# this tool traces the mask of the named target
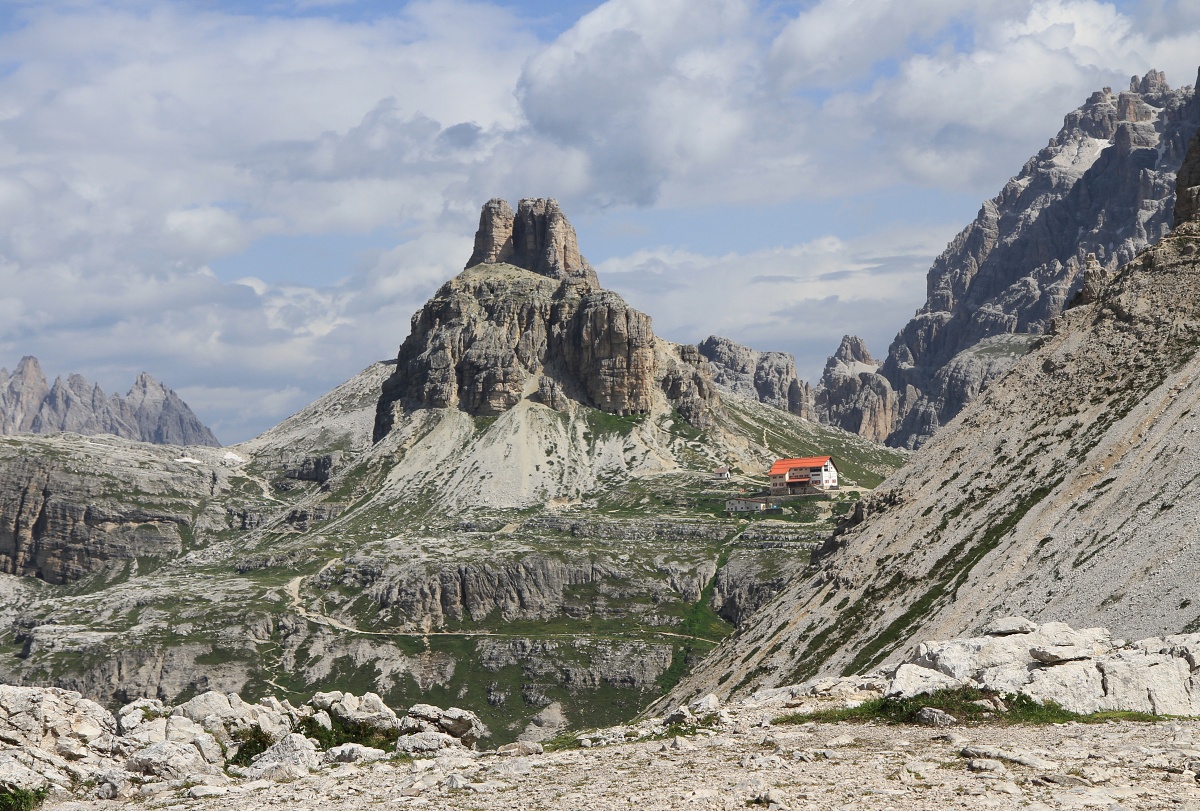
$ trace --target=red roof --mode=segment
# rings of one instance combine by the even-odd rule
[[[780,459],[775,461],[770,470],[769,475],[779,475],[786,474],[791,468],[819,468],[831,460],[831,456],[821,456],[819,457],[809,457],[793,459]]]

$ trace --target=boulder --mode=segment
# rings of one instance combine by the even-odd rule
[[[954,689],[963,686],[964,682],[927,667],[906,663],[899,666],[893,674],[885,693],[886,697],[899,698],[911,698],[919,695],[930,694],[943,690]]]
[[[422,732],[435,731],[447,734],[468,748],[473,748],[478,741],[489,734],[486,727],[475,714],[469,711],[453,707],[444,710],[436,706],[425,704],[415,704],[409,710],[405,728],[406,732]],[[413,725],[412,720],[425,723]]]
[[[282,738],[292,730],[293,722],[289,716],[268,706],[248,704],[235,693],[224,694],[214,691],[209,691],[175,707],[171,714],[193,720],[222,741],[227,742],[235,737],[234,732],[255,728],[274,739]]]
[[[695,715],[707,715],[717,712],[721,707],[721,701],[715,694],[710,693],[693,701],[689,704],[689,708]]]
[[[251,779],[266,779],[278,781],[287,781],[301,778],[321,765],[322,759],[314,743],[299,733],[290,733],[263,752],[255,756],[251,765],[236,770],[240,776]]]
[[[218,773],[220,768],[207,759],[200,748],[190,743],[182,743],[166,740],[151,745],[130,755],[126,763],[127,771],[158,777],[168,780],[181,780],[190,779],[197,775]]]
[[[55,750],[60,739],[70,738],[84,745],[116,733],[117,725],[115,717],[99,705],[76,692],[51,688],[23,687],[0,684],[0,741],[15,746],[28,745]]]
[[[951,726],[957,723],[957,719],[953,716],[939,709],[930,707],[923,707],[916,713],[916,722],[922,725],[942,728]]]
[[[327,712],[330,717],[343,723],[368,728],[388,735],[402,731],[401,720],[393,710],[387,706],[377,694],[368,692],[361,697],[339,691],[315,694],[309,703],[317,710]]]
[[[1011,617],[999,618],[988,625],[984,632],[987,636],[1005,636],[1013,634],[1025,634],[1035,632],[1038,628],[1037,624],[1023,617]]]
[[[544,753],[544,749],[542,745],[535,741],[520,740],[518,741],[502,745],[497,748],[497,752],[502,755],[513,757],[522,757]]]
[[[396,747],[397,751],[413,754],[435,753],[439,750],[463,746],[457,738],[442,732],[426,731],[402,735],[397,740]]]
[[[1064,623],[1052,622],[1029,628],[1029,621],[1014,617],[991,624],[988,636],[922,643],[911,657],[892,672],[886,695],[909,697],[965,684],[1000,694],[1021,693],[1039,702],[1053,702],[1072,712],[1083,713],[1114,710],[1185,716],[1200,714],[1200,633],[1142,640],[1128,645],[1114,641],[1106,628],[1075,629]]]
[[[370,762],[387,758],[387,753],[383,750],[377,748],[369,747],[356,743],[346,743],[329,749],[324,753],[323,758],[326,763]]]
[[[47,787],[51,782],[46,775],[31,768],[20,760],[15,754],[7,752],[0,752],[0,787],[7,786],[24,790],[35,790]]]

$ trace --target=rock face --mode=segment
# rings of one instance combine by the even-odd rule
[[[412,318],[411,333],[400,348],[395,374],[385,382],[377,411],[375,440],[383,438],[395,423],[396,409],[457,408],[479,417],[500,415],[528,397],[560,410],[571,400],[618,415],[639,414],[650,411],[656,388],[664,390],[689,420],[701,423],[718,398],[697,357],[676,353],[678,363],[660,364],[650,317],[628,306],[616,293],[600,289],[593,271],[578,254],[573,230],[553,200],[522,200],[514,220],[506,203],[494,200],[485,205],[472,259],[463,273],[450,281]]]
[[[87,441],[76,438],[75,443],[56,442],[57,438],[30,438],[28,444],[0,449],[0,570],[4,573],[39,577],[53,584],[67,583],[119,561],[174,557],[183,551],[185,536],[190,536],[197,525],[216,518],[201,517],[195,508],[217,489],[211,473],[190,465],[165,462],[149,449],[143,453],[134,442],[127,448],[115,447],[107,458],[80,453],[76,446]],[[56,454],[73,454],[72,464],[61,464]]]
[[[593,287],[599,287],[595,272],[580,254],[575,231],[554,199],[532,198],[522,199],[515,214],[506,201],[495,197],[484,205],[475,239],[474,250],[465,267],[470,268],[480,264],[509,264],[555,279],[576,278],[586,281]]]
[[[1200,213],[1200,142],[1200,132],[1191,141],[1186,158],[1177,175],[1176,192],[1176,202],[1174,214],[1175,223],[1194,221]]]
[[[836,353],[828,359],[823,375],[815,395],[816,409],[826,421],[876,442],[883,442],[889,436],[897,418],[899,406],[898,398],[886,379],[877,374],[880,363],[871,357],[864,341],[856,336],[846,335],[843,339]]]
[[[1200,225],[1186,200],[1175,211],[1176,227],[1167,237],[1103,281],[1092,302],[1069,307],[1054,321],[1053,331],[1012,367],[1001,385],[987,387],[948,428],[938,433],[883,487],[859,502],[837,535],[815,553],[812,566],[703,663],[680,694],[758,684],[783,684],[821,673],[861,673],[881,663],[898,661],[913,640],[950,637],[980,629],[993,618],[1016,615],[1112,628],[1125,638],[1196,633],[1200,628],[1200,609],[1194,590],[1200,567],[1193,527],[1198,515],[1200,448]],[[1074,654],[1049,649],[1033,659],[1056,666]]]
[[[1066,117],[1059,133],[992,199],[984,203],[976,219],[953,240],[929,271],[927,303],[896,337],[876,374],[827,383],[817,402],[822,421],[901,447],[919,447],[993,381],[1006,374],[1033,338],[1017,338],[994,351],[977,348],[982,340],[1007,335],[1041,335],[1083,286],[1089,254],[1109,273],[1132,259],[1139,250],[1162,239],[1171,226],[1176,172],[1180,170],[1188,144],[1200,123],[1200,103],[1191,87],[1171,91],[1161,73],[1155,71],[1132,79],[1128,92],[1099,91]],[[1195,196],[1188,194],[1184,204],[1194,205]]]
[[[1200,633],[1150,638],[1127,644],[1113,638],[1107,628],[1074,629],[1062,621],[1038,625],[1022,618],[1006,618],[1021,621],[1024,626],[1010,630],[1002,619],[982,637],[920,643],[913,655],[892,671],[886,695],[909,697],[951,687],[966,686],[977,687],[1000,694],[1021,693],[1041,703],[1053,702],[1072,712],[1128,711],[1164,715],[1193,716],[1200,713]]]
[[[135,440],[160,444],[221,446],[219,442],[175,393],[146,373],[140,374],[125,398],[115,395],[107,397],[98,385],[93,385],[79,375],[73,374],[64,382],[60,377],[49,387],[36,357],[25,356],[12,375],[0,368],[0,392],[0,434],[31,433],[47,434],[67,431],[86,435],[109,434]]]
[[[806,419],[815,419],[812,392],[808,384],[798,378],[793,356],[782,352],[761,352],[722,337],[710,336],[698,345],[699,352],[707,361],[712,371],[713,382],[719,387],[779,408]]]

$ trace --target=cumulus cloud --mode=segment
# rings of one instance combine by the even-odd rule
[[[603,282],[652,315],[655,332],[674,341],[695,343],[714,333],[763,350],[792,352],[801,375],[815,380],[843,334],[857,334],[866,339],[874,354],[883,355],[899,327],[924,301],[924,277],[930,257],[942,249],[953,233],[945,228],[906,229],[847,239],[828,236],[803,243],[751,252],[713,256],[672,249],[652,249],[602,262],[597,269]]]
[[[726,208],[725,234],[704,233],[705,249],[643,229],[634,241],[582,243],[607,281],[652,315],[663,334],[686,341],[717,332],[762,348],[790,349],[812,375],[843,332],[863,333],[879,354],[923,296],[923,269],[973,210],[956,211],[950,221],[871,201],[906,199],[904,188],[986,197],[1057,129],[1063,115],[1101,85],[1123,86],[1131,73],[1162,67],[1176,85],[1193,80],[1200,40],[1199,13],[1178,0],[1147,0],[1115,6],[1095,0],[815,0],[798,9],[752,0],[607,0],[547,41],[533,19],[486,0],[420,0],[359,14],[336,0],[284,0],[251,14],[208,3],[72,0],[13,5],[12,24],[0,34],[8,69],[0,74],[0,342],[0,363],[37,353],[51,371],[80,371],[119,391],[143,367],[187,395],[225,441],[247,438],[398,346],[411,314],[467,257],[480,203],[490,197],[557,196],[570,217],[600,223],[638,209]],[[760,250],[733,244],[758,211],[837,200],[868,216],[788,221]],[[307,247],[326,237],[341,252],[295,273],[285,252],[263,248],[291,239]]]

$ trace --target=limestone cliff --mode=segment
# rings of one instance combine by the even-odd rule
[[[599,287],[595,273],[579,251],[575,232],[555,199],[531,198],[520,200],[515,214],[506,201],[495,197],[483,206],[472,254],[465,267],[470,268],[479,264],[510,264],[552,278],[578,278],[586,281],[593,287]]]
[[[815,419],[812,391],[808,384],[798,378],[793,356],[782,352],[762,352],[718,336],[710,336],[698,345],[699,352],[707,361],[712,370],[713,381],[718,387],[790,412],[806,419]]]
[[[1084,626],[1108,625],[1124,638],[1200,631],[1200,605],[1195,599],[1200,553],[1194,528],[1200,512],[1200,264],[1200,223],[1191,193],[1200,179],[1185,171],[1172,234],[1105,279],[1052,322],[1050,332],[1012,366],[1001,384],[986,387],[951,425],[939,432],[884,487],[862,500],[837,535],[816,554],[809,569],[791,582],[738,636],[723,644],[676,696],[790,683],[818,674],[862,672],[882,662],[894,662],[916,642],[979,630],[992,618],[1017,615]]]
[[[898,334],[876,375],[828,387],[818,406],[824,421],[898,447],[919,447],[983,389],[1004,375],[1034,338],[1018,338],[979,349],[980,341],[1002,335],[1040,335],[1082,287],[1089,254],[1109,273],[1164,236],[1171,227],[1175,175],[1183,161],[1187,144],[1200,124],[1200,102],[1191,86],[1172,91],[1159,71],[1151,71],[1143,77],[1133,77],[1127,92],[1102,89],[1065,117],[1063,129],[993,199],[986,201],[975,219],[950,244],[928,272],[926,304]]]
[[[466,270],[443,286],[412,319],[411,332],[400,348],[395,373],[385,382],[377,413],[375,437],[379,441],[395,425],[397,409],[458,408],[472,415],[493,416],[506,412],[525,399],[535,399],[560,411],[571,401],[619,415],[650,412],[656,389],[663,390],[689,422],[701,425],[718,399],[706,372],[688,353],[677,355],[682,364],[661,365],[656,356],[656,340],[648,316],[628,306],[615,292],[600,289],[594,273],[578,253],[574,232],[554,200],[522,200],[515,217],[506,203],[495,199],[484,206],[474,252]]]
[[[873,441],[882,442],[887,439],[896,420],[898,409],[898,398],[887,380],[877,373],[880,363],[871,357],[864,341],[856,336],[846,335],[843,339],[836,353],[827,361],[822,378],[815,394],[816,409],[829,422]]]
[[[224,523],[223,508],[209,506],[206,500],[223,490],[226,476],[187,461],[170,461],[170,455],[144,444],[114,440],[104,447],[76,436],[15,438],[0,444],[0,572],[36,577],[54,584],[70,583],[119,563],[127,565],[179,557],[199,529],[212,529]]]
[[[36,358],[29,356],[22,359],[12,375],[0,368],[0,397],[0,434],[72,432],[85,435],[110,434],[124,438],[160,444],[221,446],[219,442],[176,393],[146,373],[141,373],[125,397],[105,395],[100,386],[91,384],[80,375],[72,374],[64,381],[60,378],[49,386]]]

